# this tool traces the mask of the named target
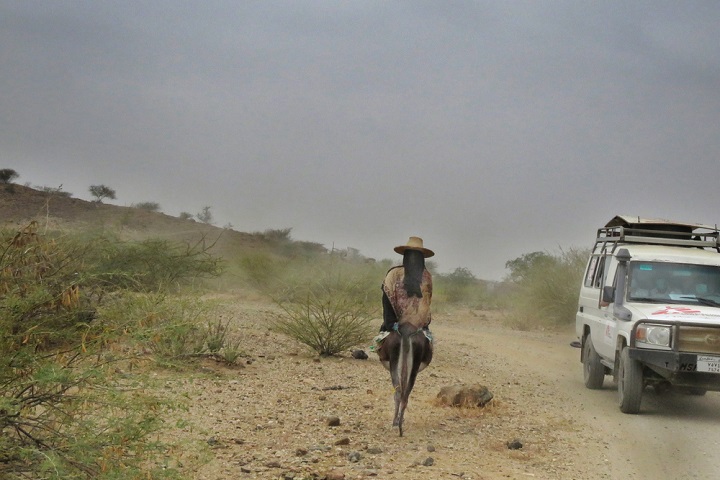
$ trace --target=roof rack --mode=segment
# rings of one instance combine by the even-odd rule
[[[643,219],[639,217],[621,216],[615,216],[606,226],[599,229],[593,249],[592,254],[613,254],[619,243],[627,243],[690,247],[705,249],[713,249],[720,252],[720,231],[717,226],[697,224],[678,223],[664,220],[652,219]]]

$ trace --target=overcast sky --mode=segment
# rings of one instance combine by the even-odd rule
[[[219,227],[229,223],[240,232],[292,227],[292,237],[338,248],[354,247],[367,257],[400,259],[391,249],[414,235],[423,237],[442,273],[464,266],[483,279],[502,279],[506,262],[528,252],[590,247],[597,228],[618,213],[714,224],[720,222],[720,2],[714,1],[281,1],[0,1],[0,168],[15,168],[21,184],[56,187],[90,200],[89,185],[104,184],[116,190],[118,206],[153,200],[166,214],[195,213],[209,205]]]

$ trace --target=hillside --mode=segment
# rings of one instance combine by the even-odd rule
[[[0,188],[0,227],[14,229],[22,228],[32,221],[37,221],[41,228],[58,229],[108,229],[118,233],[124,239],[140,240],[145,238],[156,237],[183,242],[193,243],[203,238],[210,243],[218,241],[213,250],[218,255],[241,249],[258,248],[268,243],[262,234],[240,232],[230,229],[225,229],[188,219],[183,219],[158,212],[154,212],[132,207],[126,207],[84,200],[46,192],[16,184],[9,184]],[[319,244],[311,244],[316,251],[321,249]]]

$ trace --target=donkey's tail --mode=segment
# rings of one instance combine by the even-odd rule
[[[410,336],[405,332],[400,332],[400,356],[398,364],[399,392],[403,408],[406,406],[412,386],[412,377],[414,369],[414,361],[413,342]]]

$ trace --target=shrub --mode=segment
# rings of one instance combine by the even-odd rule
[[[286,228],[282,229],[267,229],[260,235],[268,242],[276,244],[279,243],[291,242],[291,234],[292,228]]]
[[[229,329],[229,321],[224,323],[219,319],[215,322],[211,321],[207,323],[207,337],[205,342],[208,353],[217,354],[226,344],[226,340]]]
[[[466,303],[472,300],[481,287],[476,277],[466,268],[457,267],[451,274],[445,275],[434,275],[434,295],[440,294],[445,302],[450,303]]]
[[[580,284],[587,259],[587,250],[570,249],[554,255],[545,253],[541,255],[533,255],[530,263],[518,262],[523,265],[522,275],[516,276],[516,287],[511,306],[511,313],[515,327],[527,328],[533,325],[558,325],[572,324],[575,320]]]
[[[186,366],[188,360],[202,356],[212,356],[233,363],[241,354],[239,342],[230,342],[231,329],[229,320],[223,321],[216,303],[191,297],[167,295],[163,293],[152,293],[148,294],[127,292],[116,296],[102,308],[100,314],[115,331],[122,329],[126,334],[125,342],[136,346],[138,351],[148,351],[152,353],[156,362],[165,367]]]
[[[130,292],[124,287],[161,291],[163,286],[215,272],[217,264],[206,257],[208,251],[198,246],[185,249],[163,244],[169,251],[159,251],[142,244],[126,244],[101,236],[39,235],[36,222],[18,232],[0,232],[0,478],[156,478],[172,476],[177,471],[153,466],[162,464],[166,447],[151,438],[161,427],[164,412],[173,405],[147,393],[148,380],[141,375],[124,376],[119,366],[141,362],[148,347],[160,357],[206,350],[211,328],[202,328],[213,311],[200,302],[189,300],[182,302],[161,293],[146,295]],[[134,261],[123,263],[118,258],[140,249],[147,268],[154,270],[150,254],[156,254],[161,274],[149,278]],[[137,354],[130,352],[119,357],[115,352],[129,350],[112,347],[120,342],[137,343]],[[238,353],[234,344],[228,354]],[[104,270],[107,265],[114,267],[109,273]]]
[[[329,270],[318,272],[314,275],[306,273],[306,277],[290,284],[281,298],[276,300],[283,313],[275,318],[272,323],[272,329],[292,338],[323,356],[335,355],[352,347],[369,341],[373,337],[374,329],[371,323],[380,303],[379,289],[372,288],[367,274],[370,270],[353,273],[353,269],[344,269],[331,265]],[[377,287],[380,281],[371,283]]]
[[[143,202],[137,203],[130,205],[134,208],[135,208],[152,212],[159,212],[161,208],[159,203],[155,202],[151,202],[149,201],[147,202]]]
[[[498,294],[497,283],[477,279],[469,269],[463,267],[459,267],[449,274],[433,274],[433,313],[442,313],[460,305],[475,309],[498,309],[502,307],[502,296]]]
[[[41,186],[34,186],[33,188],[39,191],[41,191],[51,196],[64,197],[68,198],[72,197],[72,192],[67,192],[62,190],[62,185],[57,187]]]
[[[2,232],[0,258],[0,447],[0,478],[127,478],[142,475],[156,478],[164,474],[147,463],[163,455],[163,446],[148,437],[161,427],[161,415],[170,405],[144,392],[140,375],[131,383],[117,374],[116,365],[122,360],[114,358],[107,348],[127,326],[110,326],[95,312],[103,295],[90,294],[93,277],[86,275],[83,268],[93,244],[87,244],[68,237],[58,236],[49,239],[37,234],[37,225],[33,223],[19,232]]]
[[[190,284],[200,279],[216,277],[222,273],[223,263],[220,258],[212,256],[209,252],[213,245],[206,243],[204,237],[194,244],[181,244],[159,239],[150,239],[135,243],[122,242],[109,238],[101,238],[102,245],[99,250],[100,256],[94,265],[93,272],[101,280],[116,287],[140,291],[160,291],[170,289],[176,290],[180,286]]]
[[[236,363],[239,357],[246,355],[242,349],[240,348],[241,340],[237,339],[231,341],[226,341],[223,347],[222,352],[222,357],[227,363],[232,364]]]
[[[92,317],[92,297],[80,296],[80,285],[91,280],[80,274],[87,246],[67,238],[60,237],[46,240],[37,233],[37,225],[34,221],[20,232],[3,232],[0,236],[4,248],[0,253],[0,324],[2,330],[11,333],[5,340],[11,342],[8,346],[14,348],[15,343],[44,347],[63,344],[77,335],[77,327]]]

